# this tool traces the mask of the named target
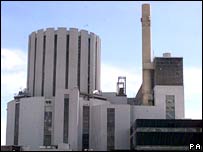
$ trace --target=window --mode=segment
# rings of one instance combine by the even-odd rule
[[[52,112],[50,111],[45,111],[44,116],[44,146],[50,146],[51,144],[51,136],[52,122]]]
[[[55,35],[54,40],[54,64],[53,77],[53,96],[55,96],[55,92],[56,78],[56,64],[57,60],[56,62],[57,58],[57,35]]]
[[[88,95],[90,92],[90,37],[88,40]]]
[[[77,74],[77,80],[78,88],[80,91],[80,65],[81,51],[81,36],[79,36],[78,39],[78,67],[77,71],[78,69]]]
[[[48,100],[47,99],[46,104],[51,104],[51,102],[52,101]]]
[[[166,95],[166,119],[175,119],[175,96],[173,95]]]
[[[16,103],[15,108],[15,119],[14,134],[14,145],[18,145],[18,141],[19,129],[19,117],[20,103]]]
[[[66,44],[66,70],[65,83],[65,88],[68,89],[68,75],[69,61],[69,35],[67,35]]]
[[[113,108],[107,108],[107,150],[114,150],[115,148],[115,143],[114,145],[115,139],[115,109]]]
[[[46,37],[44,34],[43,41],[43,59],[42,72],[42,85],[41,96],[45,95],[44,94],[44,76],[45,70],[44,72],[45,64],[45,56],[46,42]]]
[[[69,122],[69,98],[65,98],[64,101],[64,122],[63,135],[64,135],[63,140],[64,143],[68,143],[68,136]]]
[[[82,142],[82,147],[83,151],[85,149],[89,149],[89,109],[90,111],[89,106],[83,106],[83,127]]]

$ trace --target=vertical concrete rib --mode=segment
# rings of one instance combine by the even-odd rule
[[[90,33],[90,95],[93,91],[94,89],[95,91],[95,51],[96,35],[94,33]]]
[[[46,33],[45,31],[46,39],[46,45],[45,43],[46,47],[45,52],[46,52],[45,57],[45,67],[44,84],[44,96],[50,98],[48,97],[52,97],[53,83],[52,84],[53,80],[53,76],[54,64],[54,28],[47,28]]]
[[[29,70],[29,75],[28,79],[29,83],[28,90],[31,96],[34,96],[33,92],[34,78],[34,69],[35,65],[34,65],[35,63],[34,62],[35,58],[34,60],[35,56],[35,42],[36,34],[37,33],[33,32],[32,33],[30,36],[30,48],[29,52],[30,50],[29,57],[30,55],[29,60],[30,60],[29,63],[29,67],[28,72]]]
[[[36,38],[37,36],[37,42],[36,55],[36,59],[35,74],[35,94],[33,95],[37,96],[41,96],[42,84],[42,66],[43,62],[42,64],[43,60],[43,38],[44,34],[43,29],[39,30],[38,30],[37,34]]]
[[[97,59],[96,64],[97,62],[97,68],[95,69],[97,69],[96,73],[97,73],[96,77],[97,81],[96,80],[97,86],[96,84],[97,88],[95,89],[99,90],[101,89],[100,86],[100,80],[101,82],[100,78],[101,70],[100,72],[101,68],[101,49],[100,51],[101,47],[101,42],[99,37],[97,35]]]
[[[58,36],[56,37],[58,38],[57,41],[57,55],[56,72],[56,89],[65,89],[65,76],[66,66],[65,68],[66,62],[66,28],[58,28],[57,33]]]
[[[30,87],[29,86],[29,79],[30,75],[29,77],[30,73],[30,70],[29,72],[30,66],[30,58],[31,44],[31,37],[29,34],[28,43],[28,50],[27,63],[27,87],[28,91]]]
[[[88,87],[87,88],[88,84],[88,32],[84,30],[81,30],[81,55],[80,74],[81,72],[80,77],[80,91],[86,93],[88,93],[88,89],[87,91]]]
[[[95,46],[95,90],[97,90],[97,57],[98,59],[97,52],[98,52],[97,47],[98,44],[97,37],[96,35]]]
[[[71,89],[75,87],[77,87],[77,78],[78,74],[77,76],[78,60],[78,29],[72,28],[70,28],[69,33],[69,69],[68,76],[69,74],[68,79],[68,88]]]

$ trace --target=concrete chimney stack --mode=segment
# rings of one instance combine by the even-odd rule
[[[152,88],[151,75],[151,71],[153,68],[153,64],[151,61],[151,39],[150,22],[150,5],[148,4],[143,4],[142,7],[142,16],[141,20],[142,24],[142,63],[143,71],[142,76],[143,80],[142,85],[142,92],[143,98],[142,98],[144,106],[145,105],[149,105],[153,98],[152,93]]]

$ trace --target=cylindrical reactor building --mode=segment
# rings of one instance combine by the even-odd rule
[[[65,28],[59,28],[55,31],[54,28],[47,28],[45,32],[42,28],[36,32],[32,32],[29,36],[28,66],[27,85],[27,89],[31,96],[40,96],[51,97],[55,96],[56,89],[70,89],[76,87],[78,87],[81,93],[85,93],[90,94],[95,90],[100,90],[100,74],[101,42],[99,37],[93,33],[83,30],[77,31],[79,30],[75,28],[71,28],[68,30]]]

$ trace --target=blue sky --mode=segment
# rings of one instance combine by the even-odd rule
[[[141,24],[140,20],[141,14],[141,5],[146,2],[135,2],[128,2],[1,2],[1,80],[1,134],[1,144],[5,144],[6,105],[8,101],[12,100],[14,94],[22,87],[26,87],[27,57],[28,39],[28,35],[32,32],[42,28],[55,27],[53,28],[62,27],[84,29],[95,33],[100,36],[102,42],[101,47],[101,60],[102,64],[101,73],[102,74],[101,81],[102,91],[116,91],[116,86],[117,76],[122,75],[127,76],[127,92],[128,96],[135,96],[138,89],[141,83],[141,38]],[[202,2],[147,2],[151,4],[151,25],[152,51],[154,56],[161,56],[165,52],[171,52],[172,56],[183,57],[184,65],[185,106],[185,114],[186,118],[200,119],[202,116],[202,29]]]

